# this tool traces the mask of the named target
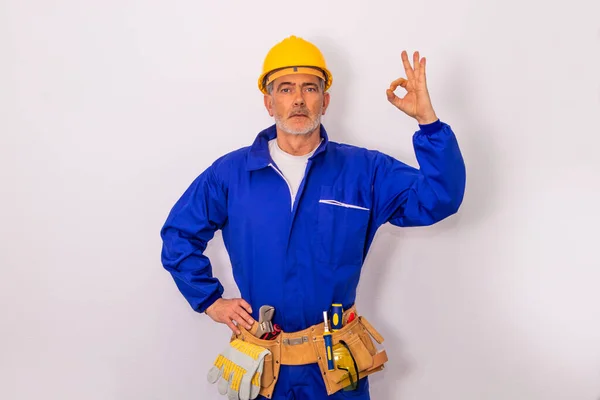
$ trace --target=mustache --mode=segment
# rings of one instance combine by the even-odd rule
[[[310,114],[308,108],[304,107],[303,108],[299,108],[295,109],[290,112],[288,117],[292,117],[298,115],[309,116]]]

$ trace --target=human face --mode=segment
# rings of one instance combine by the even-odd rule
[[[321,116],[325,114],[329,101],[329,93],[323,93],[318,77],[308,74],[289,74],[277,78],[273,83],[273,90],[270,95],[265,95],[265,104],[270,116],[274,117],[278,129],[288,134],[305,135],[315,131],[320,126]]]

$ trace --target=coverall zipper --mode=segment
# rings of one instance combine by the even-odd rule
[[[269,163],[270,168],[271,167],[280,175],[287,185],[290,193],[291,205],[291,210],[289,211],[293,211],[294,200],[293,195],[292,189],[288,181],[282,173],[271,163]]]

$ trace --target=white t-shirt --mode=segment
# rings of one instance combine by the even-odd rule
[[[291,192],[292,208],[295,201],[296,195],[305,173],[308,160],[316,150],[316,149],[305,155],[297,156],[287,153],[280,148],[277,143],[277,139],[276,138],[269,141],[269,150],[272,158],[287,182]]]

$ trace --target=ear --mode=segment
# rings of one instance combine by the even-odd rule
[[[271,95],[265,94],[264,97],[264,104],[270,116],[272,117],[274,116],[273,112],[272,97]]]
[[[322,115],[325,115],[327,109],[330,102],[330,94],[329,92],[325,92],[323,96],[323,108]]]

